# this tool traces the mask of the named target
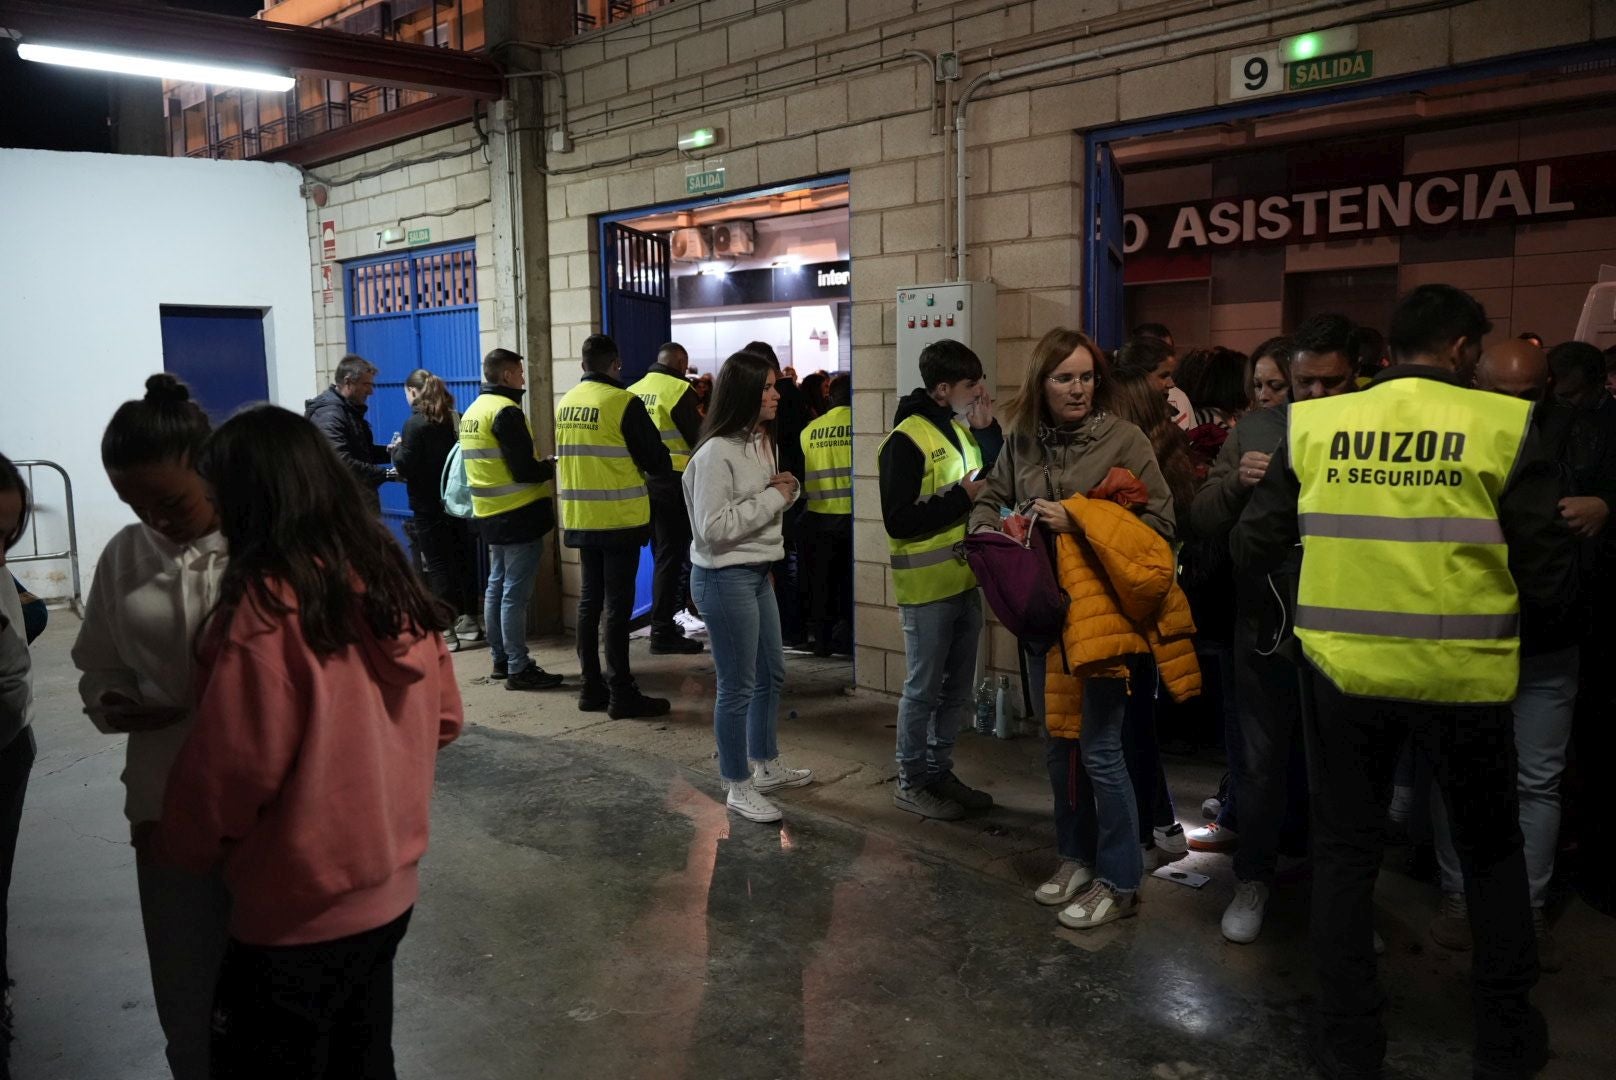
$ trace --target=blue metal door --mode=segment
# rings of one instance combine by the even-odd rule
[[[385,444],[411,414],[403,392],[404,381],[416,368],[425,368],[444,380],[462,410],[475,398],[480,384],[479,331],[474,243],[465,243],[345,262],[348,349],[379,367],[368,416],[377,440]],[[410,516],[403,484],[385,484],[381,490],[384,522],[404,543],[403,524]]]
[[[1088,269],[1092,283],[1088,295],[1091,307],[1088,313],[1088,325],[1095,339],[1104,350],[1120,347],[1126,334],[1124,324],[1124,222],[1122,177],[1108,142],[1094,148],[1088,193],[1089,216]]]
[[[253,309],[164,306],[159,309],[164,370],[181,378],[216,426],[242,406],[269,400],[263,310]]]
[[[623,360],[623,378],[628,384],[637,381],[655,360],[657,349],[671,338],[671,312],[670,251],[667,237],[639,232],[614,221],[603,226],[605,279],[604,331],[614,339]],[[636,579],[634,619],[642,619],[649,613],[652,602],[652,559],[649,545],[642,552]]]

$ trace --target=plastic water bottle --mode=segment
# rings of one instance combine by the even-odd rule
[[[995,690],[991,679],[986,677],[981,682],[975,694],[975,703],[974,730],[978,735],[991,736],[995,731],[996,707]]]
[[[1008,676],[1000,675],[998,684],[994,733],[999,739],[1009,739],[1015,736],[1016,722],[1014,696]]]

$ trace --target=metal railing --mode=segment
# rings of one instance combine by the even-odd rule
[[[57,463],[47,460],[15,460],[14,465],[23,472],[30,496],[29,539],[32,549],[31,554],[17,555],[14,550],[6,554],[6,563],[14,563],[68,560],[70,565],[72,592],[69,602],[74,612],[82,617],[84,610],[80,570],[80,560],[71,480],[66,470]],[[40,506],[34,476],[34,468],[49,468],[60,476],[64,493],[68,548],[62,551],[44,552],[39,551],[38,527]],[[10,581],[3,584],[10,588]]]

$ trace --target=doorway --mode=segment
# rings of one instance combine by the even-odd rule
[[[631,384],[646,372],[664,341],[682,344],[690,357],[689,376],[702,395],[708,392],[725,358],[757,340],[770,345],[788,375],[812,393],[810,423],[831,410],[827,390],[834,375],[852,375],[849,187],[843,175],[613,214],[599,219],[604,332],[612,336],[624,358],[624,380]],[[847,514],[848,550],[846,570],[817,573],[837,580],[820,582],[793,541],[799,508],[788,523],[788,584],[777,591],[787,643],[823,635],[847,658],[852,652],[851,514]],[[647,618],[651,605],[652,557],[648,546],[641,556],[634,609],[636,620]],[[835,591],[835,603],[817,610],[837,629],[807,631],[815,611],[816,592]],[[782,445],[782,459],[794,456]]]
[[[264,326],[265,310],[253,308],[192,307],[164,305],[159,308],[164,370],[184,381],[215,427],[244,406],[269,400]]]

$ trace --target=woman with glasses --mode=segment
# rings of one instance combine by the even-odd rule
[[[1000,527],[1002,511],[1032,504],[1044,526],[1054,533],[1082,535],[1080,526],[1062,502],[1097,490],[1117,467],[1132,473],[1148,490],[1137,517],[1156,534],[1170,538],[1175,530],[1171,494],[1145,433],[1098,408],[1095,402],[1106,377],[1106,363],[1098,346],[1081,331],[1056,327],[1039,341],[1020,391],[1010,403],[1005,445],[971,514],[970,531]],[[1136,913],[1143,866],[1136,801],[1123,754],[1122,737],[1130,688],[1121,671],[1135,656],[1122,655],[1082,680],[1081,740],[1050,730],[1046,755],[1053,792],[1060,867],[1034,894],[1039,903],[1063,907],[1059,921],[1073,929],[1091,928]],[[1049,724],[1044,697],[1048,655],[1028,651],[1026,669],[1032,703]],[[1079,770],[1091,783],[1092,796],[1080,791]],[[1134,637],[1139,655],[1146,651],[1142,638]]]

